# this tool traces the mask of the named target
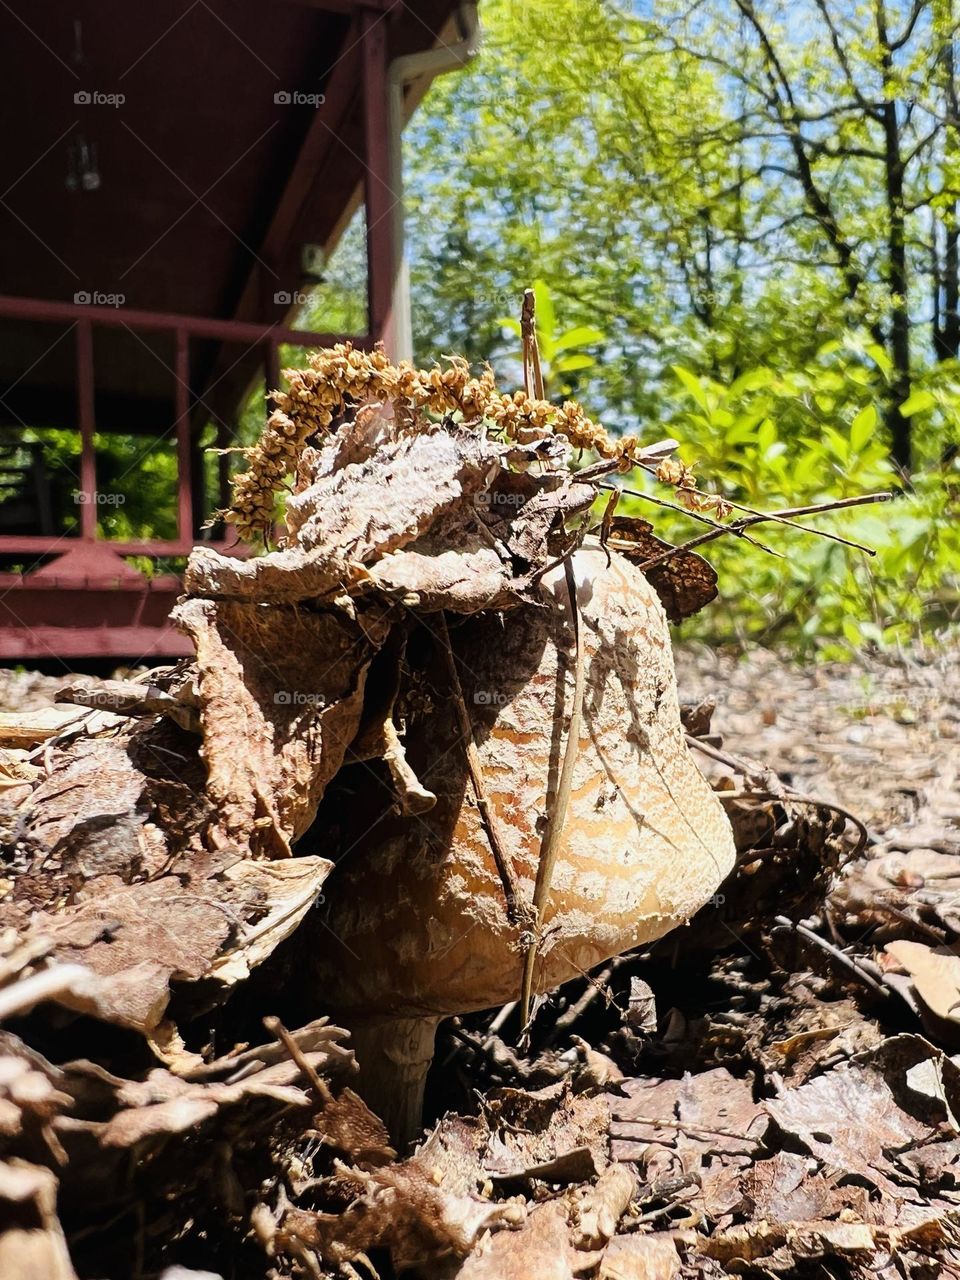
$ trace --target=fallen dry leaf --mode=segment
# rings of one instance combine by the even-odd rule
[[[754,1101],[750,1082],[735,1077],[723,1067],[674,1080],[632,1079],[621,1084],[624,1097],[609,1096],[612,1119],[610,1127],[611,1155],[617,1161],[637,1161],[648,1179],[685,1178],[690,1187],[683,1197],[715,1220],[736,1207],[742,1199],[741,1174],[750,1167],[767,1124],[760,1104]]]
[[[525,1214],[518,1205],[491,1204],[478,1196],[447,1189],[420,1153],[405,1161],[368,1171],[340,1166],[341,1180],[344,1186],[354,1185],[361,1192],[341,1214],[319,1214],[291,1208],[283,1216],[276,1238],[276,1247],[296,1256],[304,1248],[331,1263],[347,1262],[374,1248],[387,1248],[398,1270],[452,1255],[463,1258],[470,1254],[482,1232],[493,1225],[519,1222]]]
[[[960,1098],[960,1070],[943,1054],[919,1036],[903,1035],[886,1040],[879,1048],[840,1065],[762,1105],[780,1127],[830,1167],[840,1166],[865,1178],[894,1201],[912,1199],[914,1189],[898,1180],[893,1153],[930,1141],[943,1121],[953,1121]]]
[[[449,509],[481,490],[488,475],[497,468],[498,451],[472,431],[437,428],[432,431],[383,442],[361,461],[350,461],[342,439],[320,451],[313,462],[315,479],[287,501],[286,514],[291,536],[289,548],[247,560],[226,557],[210,549],[195,549],[186,568],[185,585],[190,596],[253,601],[264,600],[275,606],[337,595],[348,585],[360,588],[368,578],[365,566],[416,541]]]
[[[363,625],[338,613],[274,608],[266,611],[250,604],[193,599],[179,604],[174,618],[196,643],[200,710],[203,732],[202,756],[207,766],[206,792],[216,817],[213,840],[275,857],[289,857],[292,843],[310,826],[326,786],[339,770],[360,724],[366,673],[374,653],[387,632],[382,617],[366,617]]]
[[[641,567],[648,561],[656,560],[667,551],[674,551],[669,558],[643,571],[660,597],[669,620],[675,624],[697,613],[717,596],[717,573],[708,562],[694,552],[678,550],[654,535],[652,524],[640,518],[614,516],[610,525],[609,544]]]
[[[117,717],[109,713],[99,712],[77,707],[51,706],[35,710],[12,713],[0,712],[0,745],[13,748],[32,747],[72,730],[84,732],[89,735],[114,729],[118,722]]]
[[[565,1083],[530,1092],[504,1088],[496,1098],[490,1100],[488,1121],[492,1131],[483,1156],[483,1171],[501,1178],[530,1177],[556,1182],[587,1179],[607,1165],[607,1132],[610,1112],[606,1098],[572,1093]]]
[[[16,1159],[0,1163],[0,1204],[5,1206],[0,1218],[0,1275],[5,1280],[77,1280],[64,1235],[57,1216],[56,1207],[58,1181],[50,1170]]]
[[[843,1193],[822,1171],[820,1163],[808,1156],[779,1151],[769,1159],[759,1160],[746,1173],[743,1181],[744,1191],[752,1207],[752,1216],[777,1224],[787,1225],[791,1223],[829,1219],[838,1215],[848,1202]]]
[[[456,1273],[457,1280],[547,1280],[574,1280],[574,1263],[579,1261],[570,1242],[566,1216],[559,1204],[547,1203],[533,1209],[519,1230],[496,1233],[471,1255]]]
[[[173,874],[148,883],[127,885],[114,876],[99,876],[73,907],[58,915],[37,913],[26,939],[41,936],[49,940],[51,955],[62,962],[82,964],[100,981],[76,991],[68,989],[54,997],[63,1005],[142,1032],[154,1032],[162,1023],[170,997],[170,982],[215,978],[226,989],[242,979],[294,930],[312,904],[332,864],[320,858],[304,858],[277,864],[223,858],[196,865],[197,874],[185,883]]]
[[[681,1265],[676,1246],[669,1234],[641,1235],[618,1236],[611,1240],[604,1252],[599,1269],[598,1280],[677,1280],[681,1272]]]
[[[327,1099],[315,1120],[321,1140],[361,1166],[367,1167],[385,1164],[396,1158],[396,1152],[391,1146],[386,1126],[370,1109],[360,1096],[346,1086],[337,1096]]]
[[[923,943],[904,940],[886,944],[885,951],[900,967],[908,973],[921,1000],[938,1018],[960,1020],[960,957],[948,947],[933,948]]]

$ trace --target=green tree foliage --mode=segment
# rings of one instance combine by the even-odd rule
[[[578,395],[610,425],[680,438],[704,485],[751,506],[799,505],[865,488],[905,488],[899,503],[829,517],[824,526],[878,548],[874,561],[841,545],[776,529],[763,539],[787,557],[777,560],[733,538],[712,544],[728,602],[700,624],[727,638],[761,637],[836,651],[863,643],[890,644],[943,625],[957,611],[960,552],[956,530],[960,393],[960,157],[953,0],[707,0],[691,7],[653,0],[632,5],[596,0],[484,0],[485,47],[470,70],[438,81],[408,132],[406,154],[417,354],[460,351],[515,375],[515,326],[503,324],[535,277],[552,302],[551,333],[595,331],[552,392]]]
[[[691,242],[705,185],[719,190],[732,179],[721,148],[703,155],[704,172],[680,162],[671,139],[671,121],[686,101],[700,119],[717,97],[713,75],[691,58],[678,67],[629,54],[625,32],[636,25],[603,0],[563,0],[518,4],[494,0],[483,7],[487,32],[483,52],[471,71],[439,81],[408,133],[408,183],[416,345],[419,354],[456,349],[478,360],[503,347],[501,316],[517,309],[520,289],[538,275],[548,282],[566,326],[593,325],[605,332],[604,361],[581,381],[621,416],[655,407],[655,380],[666,359],[687,358],[705,344],[702,324],[690,311],[691,283],[700,309],[717,306],[689,276],[696,268]]]
[[[884,649],[939,632],[955,618],[960,580],[960,523],[956,520],[957,490],[938,470],[918,473],[912,490],[884,507],[857,507],[802,522],[872,548],[871,558],[837,541],[802,535],[795,529],[767,522],[751,530],[776,556],[730,537],[713,542],[708,550],[721,582],[721,600],[692,624],[701,637],[735,642],[788,643],[801,655],[816,651],[827,657],[842,657],[866,644]],[[876,394],[873,361],[860,342],[846,334],[843,340],[828,342],[804,368],[783,374],[758,366],[725,385],[677,366],[673,391],[665,391],[664,410],[668,431],[684,441],[684,459],[697,464],[706,483],[727,498],[756,509],[777,510],[896,489],[897,477],[880,424],[881,397]],[[677,541],[690,536],[689,524],[680,516],[656,522]]]

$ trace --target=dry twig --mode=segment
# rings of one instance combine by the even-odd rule
[[[804,507],[791,508],[776,512],[757,512],[732,522],[728,525],[721,525],[664,552],[639,565],[640,571],[646,571],[670,559],[679,553],[692,550],[725,534],[730,533],[740,536],[746,528],[764,521],[773,521],[801,529],[806,532],[830,537],[867,554],[874,555],[874,551],[866,546],[797,523],[792,517],[804,515],[812,515],[844,508],[888,501],[894,496],[890,493],[882,492],[833,501]]]
[[[521,1026],[525,1028],[529,1020],[534,970],[545,910],[573,783],[573,775],[578,753],[585,683],[584,672],[584,651],[581,632],[576,581],[571,560],[565,562],[565,574],[570,604],[575,646],[575,684],[572,708],[559,784],[553,807],[550,811],[541,847],[533,899],[535,918],[532,934],[525,957],[521,993]]]
[[[456,713],[458,717],[476,804],[482,820],[503,888],[508,918],[512,923],[523,923],[526,913],[521,907],[518,887],[513,868],[503,842],[494,812],[486,792],[480,758],[474,739],[472,726],[467,712],[445,616],[441,611],[439,615],[438,631],[450,677]]]

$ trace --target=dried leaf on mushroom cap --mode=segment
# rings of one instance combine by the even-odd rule
[[[718,581],[716,571],[704,558],[692,551],[676,549],[669,543],[655,536],[650,522],[639,518],[615,516],[610,523],[609,544],[642,568],[647,561],[657,560],[667,551],[673,551],[669,558],[643,570],[660,597],[670,622],[677,623],[695,614],[717,597]]]

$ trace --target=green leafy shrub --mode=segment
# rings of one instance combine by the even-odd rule
[[[732,534],[713,541],[705,551],[719,573],[721,600],[686,626],[685,633],[714,642],[779,644],[801,655],[841,659],[866,646],[884,649],[936,635],[960,615],[960,475],[954,463],[930,459],[908,492],[901,492],[879,416],[878,393],[885,375],[883,352],[850,338],[828,344],[804,370],[783,373],[764,367],[748,370],[726,385],[675,366],[673,389],[666,392],[662,425],[682,442],[680,457],[696,469],[701,487],[745,506],[765,511],[799,507],[867,493],[892,492],[899,495],[885,505],[854,507],[798,521],[873,548],[874,557],[834,541],[768,521],[748,531],[780,555],[776,556]],[[956,415],[960,400],[941,376],[936,391],[916,393],[910,412]],[[656,527],[677,542],[694,537],[701,528],[684,515],[659,513]],[[636,498],[634,510],[649,516],[650,506]]]

